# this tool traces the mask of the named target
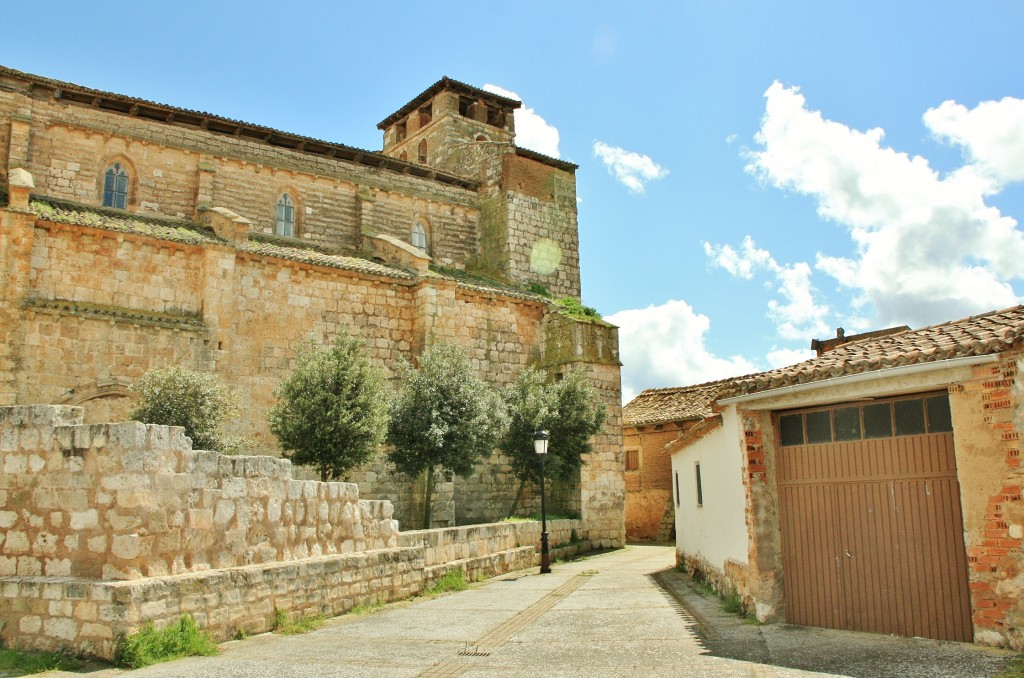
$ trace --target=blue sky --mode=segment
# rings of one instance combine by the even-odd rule
[[[776,366],[804,358],[811,339],[902,324],[918,327],[1017,303],[1024,291],[1024,150],[1024,2],[878,2],[436,2],[432,3],[224,2],[121,2],[104,8],[77,2],[16,3],[6,8],[0,63],[15,69],[374,150],[381,148],[380,120],[444,75],[515,94],[528,110],[516,115],[520,144],[577,163],[583,299],[621,327],[624,390],[628,396],[644,388],[688,384]]]

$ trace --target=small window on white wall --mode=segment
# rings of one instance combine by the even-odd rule
[[[674,472],[674,480],[675,496],[676,506],[678,507],[680,506],[680,502],[679,481],[678,472]]]
[[[702,484],[700,463],[698,461],[695,465],[695,474],[696,488],[697,506],[699,507],[703,506]]]

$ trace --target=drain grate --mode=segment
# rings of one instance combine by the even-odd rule
[[[457,653],[460,656],[466,656],[483,657],[490,656],[491,652],[486,651],[465,649]]]

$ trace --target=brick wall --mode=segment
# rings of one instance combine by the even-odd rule
[[[665,447],[693,422],[667,422],[662,424],[623,428],[624,450],[638,450],[640,469],[625,472],[626,490],[626,537],[631,540],[658,540],[661,526],[666,514],[672,514],[672,478],[671,455]]]
[[[974,367],[971,380],[950,387],[950,400],[953,413],[958,473],[960,479],[973,618],[976,640],[992,644],[1008,644],[1016,649],[1024,649],[1024,583],[1020,582],[1021,567],[1024,562],[1024,502],[1021,497],[1024,478],[1020,463],[1020,436],[1024,426],[1024,383],[1021,376],[1021,355],[1019,351],[1004,356],[1000,363]]]

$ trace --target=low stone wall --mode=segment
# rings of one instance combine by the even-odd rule
[[[447,572],[459,568],[472,580],[521,569],[537,563],[541,526],[535,522],[500,523],[398,533],[389,502],[360,500],[356,484],[292,480],[290,462],[266,457],[228,457],[192,449],[181,429],[136,423],[83,425],[80,408],[48,406],[0,407],[0,642],[7,647],[67,652],[113,658],[119,638],[150,623],[162,628],[188,613],[217,640],[271,630],[277,610],[294,617],[309,614],[337,615],[359,605],[391,601],[420,593]],[[579,519],[548,522],[552,555],[590,549]]]
[[[396,546],[398,529],[390,502],[360,500],[356,484],[292,480],[290,461],[263,456],[225,456],[212,452],[194,451],[182,428],[131,423],[82,425],[81,408],[57,406],[0,407],[0,527],[5,538],[0,542],[0,575],[69,576],[108,580],[133,579],[259,563],[280,562],[336,553],[351,553]]]
[[[470,579],[539,564],[541,524],[533,521],[525,522],[509,522],[404,532],[399,534],[399,546],[423,549],[425,580],[428,587],[451,570],[458,569],[464,571]],[[549,548],[552,557],[571,557],[594,548],[591,542],[578,538],[583,529],[579,520],[562,519],[548,522]],[[513,567],[508,563],[493,563],[494,553],[509,557],[518,565]]]

